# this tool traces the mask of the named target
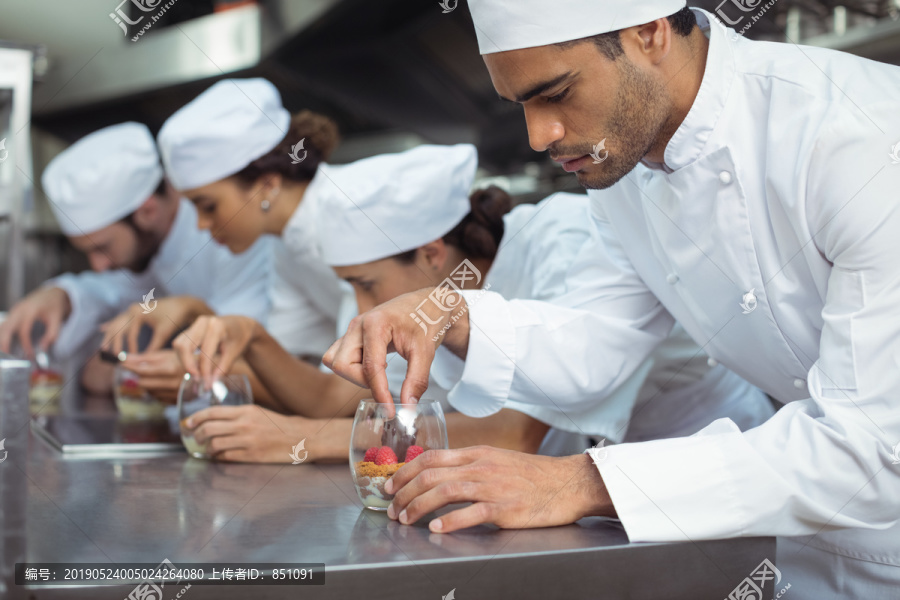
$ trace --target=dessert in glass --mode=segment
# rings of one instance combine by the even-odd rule
[[[165,404],[156,399],[138,385],[139,375],[120,366],[116,367],[114,379],[114,396],[120,419],[126,421],[163,420],[164,416]]]
[[[214,406],[236,406],[253,403],[252,392],[249,381],[246,375],[227,375],[215,381],[210,388],[201,379],[186,373],[178,392],[178,417],[182,441],[188,453],[192,456],[198,458],[210,458],[206,447],[195,440],[193,430],[187,427],[186,421],[192,415],[204,409]]]
[[[39,366],[35,366],[30,374],[29,407],[31,415],[42,414],[57,414],[59,410],[60,398],[64,382],[63,377],[59,372],[50,368],[43,368]]]
[[[384,485],[404,464],[415,459],[425,451],[433,449],[447,449],[448,443],[445,418],[440,402],[424,399],[417,404],[400,404],[399,400],[395,400],[395,417],[388,418],[387,405],[370,400],[361,401],[355,414],[350,445],[350,468],[358,494],[364,506],[373,510],[386,510],[394,496],[385,492]]]

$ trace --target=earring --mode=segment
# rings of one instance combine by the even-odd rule
[[[269,198],[271,198],[274,196],[277,196],[280,191],[280,188],[275,188],[272,192],[267,199],[262,200],[260,205],[263,212],[269,212],[271,205]]]

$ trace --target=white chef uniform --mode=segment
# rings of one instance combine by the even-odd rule
[[[175,187],[181,190],[198,188],[232,176],[282,143],[289,130],[291,117],[283,105],[279,92],[271,82],[261,78],[229,79],[218,82],[173,114],[162,127],[158,140],[166,171]],[[263,321],[270,334],[291,354],[318,359],[334,343],[337,314],[343,302],[352,301],[341,291],[338,278],[319,256],[316,232],[312,222],[316,208],[315,179],[310,183],[298,207],[273,245],[274,262],[267,295],[272,307]]]
[[[317,192],[321,210],[317,218],[325,262],[336,266],[363,264],[408,251],[442,237],[467,215],[471,206],[468,196],[477,165],[477,153],[472,145],[424,146],[403,153],[374,157],[340,167],[322,166],[319,174],[326,179]],[[573,412],[521,403],[508,403],[507,407],[530,415],[552,426],[541,447],[542,453],[563,455],[577,453],[590,445],[586,436],[597,435],[614,441],[652,439],[692,434],[719,417],[730,417],[744,429],[755,427],[774,414],[767,396],[725,368],[709,364],[708,358],[679,327],[626,382],[597,404]],[[569,270],[583,250],[591,248],[591,217],[587,196],[558,193],[535,205],[520,205],[504,216],[504,236],[490,269],[484,276],[484,287],[509,299],[549,300],[565,294]],[[432,369],[427,398],[437,400],[448,410],[455,400],[446,394],[460,374],[462,362],[458,360],[447,369]],[[406,362],[395,354],[388,357],[387,376],[391,392],[398,396],[406,370]]]
[[[266,292],[271,251],[267,241],[262,241],[238,257],[213,243],[209,233],[198,231],[196,211],[191,203],[181,200],[170,230],[144,272],[139,274],[125,269],[60,275],[44,284],[64,289],[73,309],[52,349],[61,360],[69,357],[98,332],[98,325],[143,299],[153,289],[155,298],[173,295],[191,295],[202,299],[216,312],[242,314],[258,318],[268,311]],[[162,180],[163,175],[153,137],[144,125],[131,122],[104,128],[81,139],[52,160],[43,176],[44,189],[64,233],[73,236],[87,235],[110,225],[134,211],[146,201]]]
[[[355,315],[355,299],[351,289],[341,287],[341,281],[330,267],[323,262],[319,249],[318,233],[314,224],[318,201],[316,190],[321,175],[317,173],[307,188],[302,201],[288,222],[276,247],[272,281],[270,287],[271,310],[266,320],[266,329],[292,355],[320,358],[336,339],[336,324],[339,313],[350,307]]]
[[[459,389],[466,413],[498,410],[509,399],[546,402],[534,388],[552,389],[554,402],[582,407],[618,384],[667,333],[675,318],[715,358],[787,405],[762,426],[743,434],[728,420],[717,421],[693,437],[622,445],[592,453],[631,541],[677,541],[763,535],[779,535],[778,565],[792,592],[803,598],[894,598],[900,583],[900,466],[893,464],[900,439],[900,320],[896,316],[900,287],[896,258],[900,253],[900,168],[888,155],[900,137],[900,69],[828,50],[746,40],[713,20],[705,74],[694,105],[666,148],[664,165],[641,165],[610,190],[590,192],[600,240],[571,277],[574,292],[550,305],[485,296],[470,309],[471,333],[466,372]],[[712,20],[707,12],[695,11],[703,26]]]
[[[146,270],[141,275],[124,269],[98,273],[90,271],[77,274],[65,274],[50,280],[45,284],[66,290],[72,306],[72,313],[63,326],[54,347],[54,354],[62,358],[70,355],[97,332],[97,326],[143,298],[150,290],[155,288],[155,298],[186,295],[198,297],[218,314],[239,314],[262,320],[268,311],[267,291],[271,261],[270,240],[260,240],[244,253],[235,255],[213,241],[208,232],[198,230],[196,210],[190,202],[181,200],[172,228]]]
[[[611,441],[636,441],[691,435],[717,418],[730,417],[744,430],[763,424],[774,412],[768,398],[761,392],[721,365],[711,361],[679,325],[618,388],[596,403],[575,410],[565,404],[554,405],[552,384],[542,391],[549,405],[507,401],[504,406],[527,414],[552,426],[541,447],[540,453],[561,456],[582,452],[588,445],[588,436]],[[505,216],[505,234],[497,255],[485,278],[485,287],[506,299],[551,300],[566,293],[569,271],[581,253],[594,247],[591,243],[590,211],[586,196],[558,192],[535,205],[520,205]],[[450,405],[467,407],[471,404],[453,387],[462,374],[465,364],[442,347],[438,351],[444,358],[434,363],[428,396],[442,395]],[[387,368],[392,391],[398,395],[405,375],[406,361],[395,355]]]

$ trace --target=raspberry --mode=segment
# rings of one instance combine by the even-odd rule
[[[394,451],[390,447],[382,446],[377,452],[376,456],[374,461],[376,465],[380,465],[397,464],[397,457]]]
[[[421,455],[424,451],[424,449],[417,445],[413,445],[408,448],[405,458],[405,462],[409,462]]]
[[[378,451],[378,447],[370,447],[365,453],[363,461],[366,462],[374,462]]]

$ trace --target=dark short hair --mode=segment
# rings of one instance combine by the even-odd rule
[[[620,36],[621,29],[610,32],[558,44],[560,46],[566,48],[588,41],[593,42],[604,55],[611,60],[615,60],[624,54]],[[696,17],[691,9],[686,6],[667,18],[674,32],[683,37],[690,35],[697,23]]]

